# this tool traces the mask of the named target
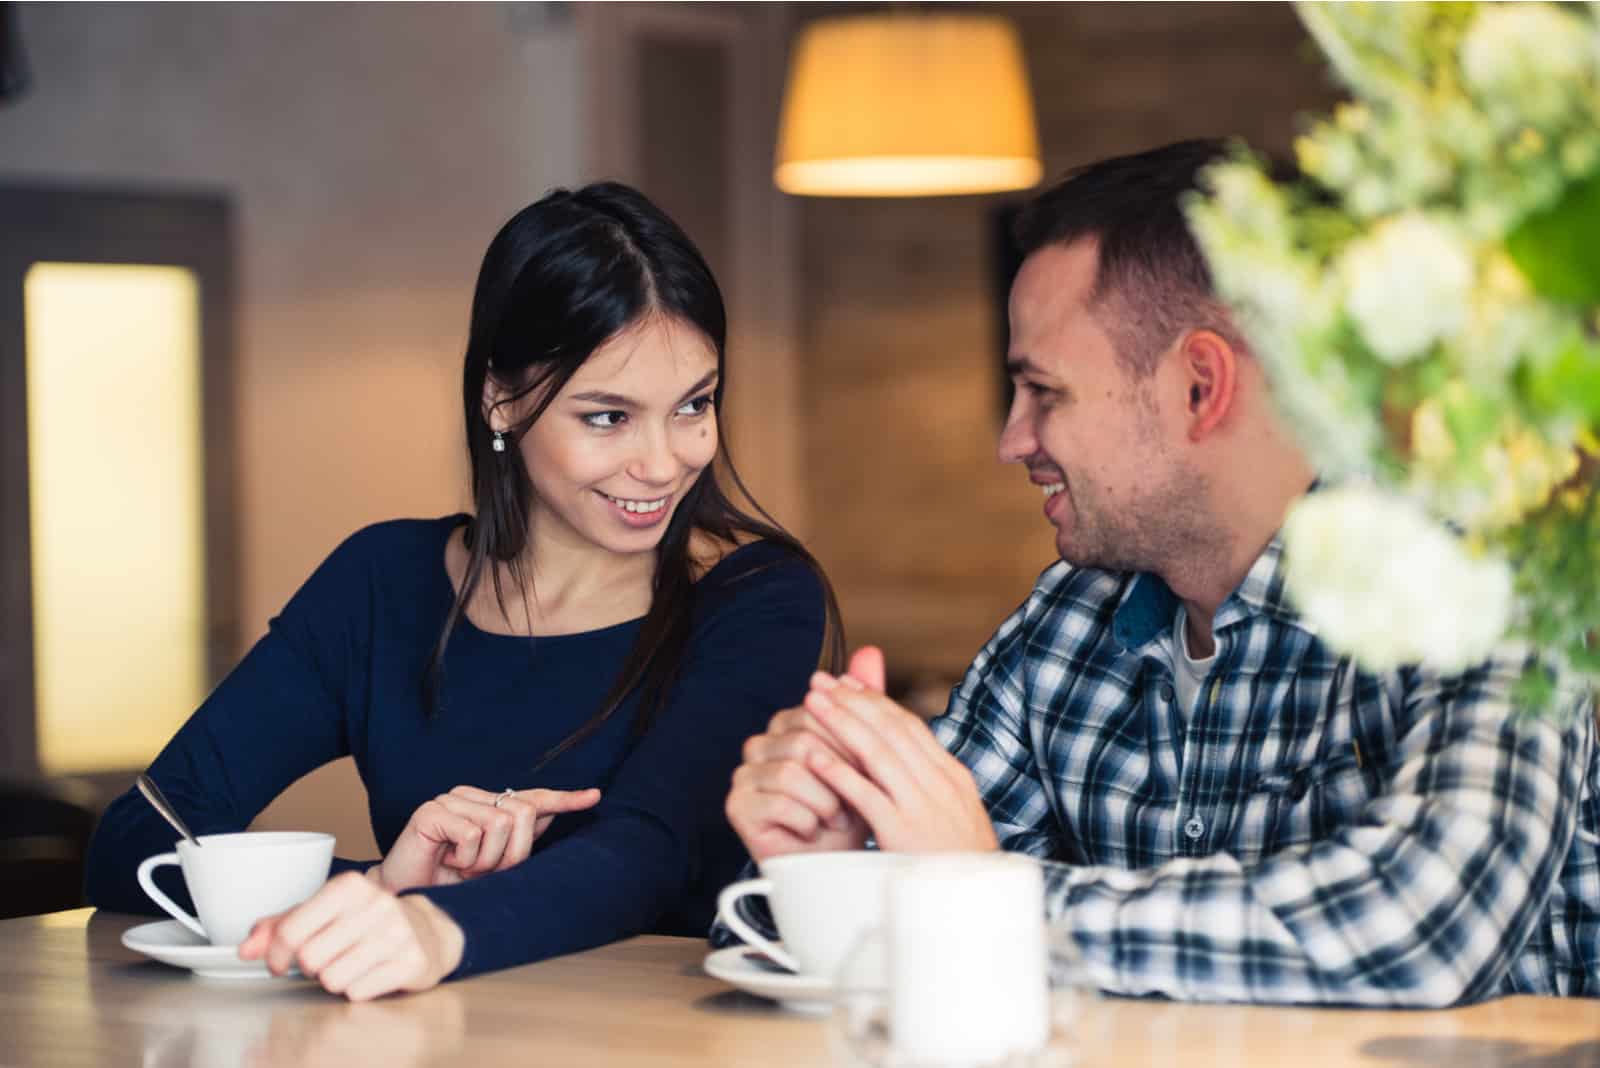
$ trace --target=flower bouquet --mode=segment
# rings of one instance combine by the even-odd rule
[[[1545,663],[1600,683],[1600,238],[1600,11],[1587,5],[1468,3],[1301,3],[1298,14],[1353,98],[1313,124],[1295,145],[1300,175],[1281,183],[1245,151],[1211,168],[1188,213],[1218,287],[1265,366],[1281,411],[1331,488],[1297,502],[1284,527],[1289,595],[1326,641],[1375,671],[1413,662],[1451,671],[1480,660],[1505,637],[1529,642]],[[1551,673],[1529,670],[1523,698],[1536,705],[1548,699]]]

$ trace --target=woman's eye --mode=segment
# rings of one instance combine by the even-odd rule
[[[600,429],[611,429],[620,426],[626,419],[626,413],[619,411],[605,411],[584,414],[580,417],[587,425]]]
[[[679,415],[698,416],[709,410],[713,402],[712,396],[707,394],[688,401],[677,410]]]

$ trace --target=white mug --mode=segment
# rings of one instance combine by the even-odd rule
[[[868,851],[791,854],[762,862],[762,878],[738,882],[724,889],[718,899],[719,918],[744,941],[756,947],[773,960],[797,973],[831,978],[845,956],[865,932],[882,924],[887,877],[905,862],[905,855]],[[783,944],[779,946],[761,935],[737,913],[737,901],[749,895],[767,895]]]
[[[136,876],[142,888],[166,912],[196,934],[216,945],[236,945],[244,940],[257,920],[289,909],[313,895],[327,881],[335,841],[332,835],[314,832],[245,832],[199,836],[199,846],[184,840],[177,843],[176,851],[149,857],[141,863]],[[199,917],[185,912],[153,883],[153,869],[168,864],[179,865]]]
[[[1044,864],[1021,854],[955,853],[916,857],[890,878],[886,890],[886,914],[881,926],[865,933],[833,978],[838,1007],[832,1031],[850,1063],[894,1068],[1007,1068],[1052,1063],[1052,1053],[1077,1037],[1078,1018],[1091,991],[1070,935],[1047,925],[1044,909]],[[887,983],[878,977],[883,957],[887,959]]]

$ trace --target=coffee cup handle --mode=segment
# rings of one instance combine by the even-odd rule
[[[183,910],[167,895],[156,886],[152,877],[153,869],[163,865],[178,865],[180,861],[177,853],[171,852],[146,858],[140,865],[137,872],[137,879],[142,889],[165,911],[187,928],[202,938],[209,940],[208,936],[197,918]]]
[[[786,951],[759,933],[738,914],[736,904],[742,897],[769,894],[773,887],[771,879],[760,878],[738,882],[726,887],[718,896],[718,913],[720,920],[745,942],[757,948],[772,960],[798,974],[803,971],[796,960]]]

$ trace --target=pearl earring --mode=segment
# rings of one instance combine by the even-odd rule
[[[493,431],[492,450],[498,453],[503,453],[506,449],[506,445],[503,432],[496,430]]]

